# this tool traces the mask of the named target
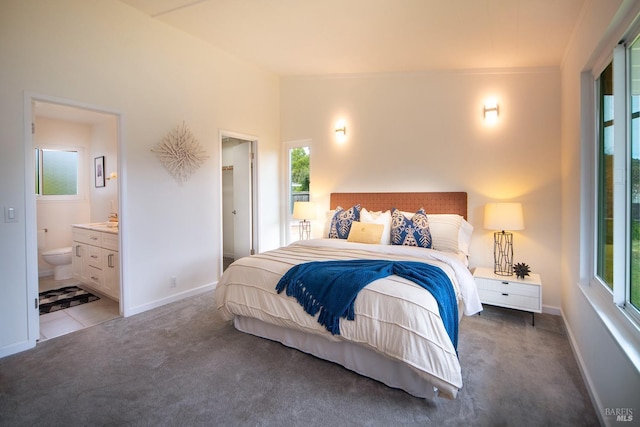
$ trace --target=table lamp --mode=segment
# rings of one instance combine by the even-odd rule
[[[513,233],[504,230],[516,231],[524,229],[522,205],[519,203],[489,203],[485,205],[484,228],[491,230],[502,230],[494,232],[494,273],[498,275],[507,276],[513,275]]]
[[[315,219],[316,215],[316,207],[315,202],[305,201],[295,201],[294,204],[293,215],[293,219],[297,219],[301,220],[299,223],[299,236],[300,240],[309,239],[311,234],[311,224],[309,220]]]

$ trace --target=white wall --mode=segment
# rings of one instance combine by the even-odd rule
[[[523,202],[526,230],[514,233],[514,258],[516,262],[526,262],[532,270],[541,274],[544,286],[543,301],[546,310],[560,312],[560,204],[560,69],[545,69],[431,72],[283,79],[281,93],[281,134],[284,141],[312,138],[311,165],[311,198],[320,203],[321,209],[328,209],[328,194],[337,191],[467,191],[469,199],[469,220],[475,228],[472,246],[471,266],[491,266],[493,262],[493,231],[483,230],[483,209],[486,202],[502,200]],[[483,120],[484,99],[494,96],[500,105],[499,121],[495,127],[487,127]],[[339,118],[346,121],[347,141],[340,145],[334,139],[334,125]],[[322,223],[312,226],[315,231],[322,230]]]
[[[107,221],[111,213],[118,213],[118,179],[105,179],[105,187],[95,187],[94,176],[94,158],[104,155],[105,177],[108,178],[113,171],[117,174],[118,168],[118,161],[117,144],[118,140],[117,131],[117,121],[116,116],[110,116],[103,121],[92,126],[91,145],[89,160],[89,187],[90,195],[91,215],[90,222],[102,222]]]
[[[587,3],[581,22],[574,33],[573,40],[567,51],[562,68],[562,213],[562,309],[577,355],[597,406],[597,412],[606,425],[615,425],[615,417],[606,417],[605,409],[632,408],[635,424],[640,418],[640,374],[623,349],[634,344],[616,342],[610,330],[594,307],[587,299],[588,268],[590,253],[588,233],[592,233],[593,229],[589,221],[591,209],[590,194],[583,191],[583,180],[592,180],[592,174],[582,168],[583,155],[588,155],[593,139],[588,134],[589,123],[581,124],[581,115],[589,117],[593,110],[588,104],[588,93],[581,93],[581,74],[585,72],[587,85],[593,82],[590,70],[597,65],[596,58],[606,51],[611,52],[620,39],[621,33],[640,9],[639,1],[595,0]]]
[[[35,256],[35,233],[28,246],[25,236],[29,226],[25,212],[28,202],[26,195],[24,112],[23,103],[25,91],[52,97],[62,98],[120,113],[122,120],[120,147],[120,230],[123,235],[122,274],[125,285],[125,314],[136,313],[211,286],[218,280],[221,253],[220,230],[220,163],[219,130],[224,129],[258,136],[259,140],[258,154],[260,190],[260,211],[259,224],[261,249],[269,249],[279,244],[279,207],[269,202],[278,199],[279,147],[278,78],[154,20],[117,1],[57,0],[3,0],[0,18],[0,124],[2,142],[0,146],[0,205],[17,207],[18,222],[0,222],[0,267],[4,297],[0,301],[0,356],[25,348],[31,340],[27,319],[34,302],[24,298],[28,280],[33,273],[27,270],[27,257]],[[184,186],[179,186],[150,150],[172,129],[184,121],[210,157]],[[169,287],[171,275],[177,277],[178,288]],[[34,248],[34,254],[27,253],[27,246]]]
[[[226,169],[222,171],[223,194],[223,256],[231,258],[234,258],[234,247],[233,218],[233,179],[234,175],[233,170]]]

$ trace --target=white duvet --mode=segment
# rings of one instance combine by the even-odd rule
[[[231,320],[235,315],[250,317],[271,324],[322,336],[333,341],[345,340],[366,347],[391,359],[405,364],[427,381],[437,385],[440,393],[448,397],[454,397],[462,386],[461,370],[456,352],[440,318],[437,303],[430,293],[418,285],[394,275],[370,283],[359,293],[355,303],[355,320],[340,319],[340,335],[334,336],[318,323],[315,317],[308,315],[294,298],[276,292],[275,288],[280,277],[294,265],[310,261],[358,259],[381,259],[419,261],[439,266],[449,276],[456,292],[460,314],[471,315],[478,313],[482,308],[473,278],[461,259],[452,253],[406,246],[359,244],[339,239],[317,239],[297,242],[285,247],[235,261],[224,273],[216,288],[216,306],[226,320]]]

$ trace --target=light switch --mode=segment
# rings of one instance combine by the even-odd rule
[[[13,207],[5,207],[5,222],[16,222],[18,221],[16,211],[17,210]]]

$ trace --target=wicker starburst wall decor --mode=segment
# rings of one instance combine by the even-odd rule
[[[171,175],[175,178],[179,185],[182,185],[201,165],[209,157],[184,123],[180,126],[176,126],[176,128],[168,133],[151,151],[155,153],[160,161]]]

